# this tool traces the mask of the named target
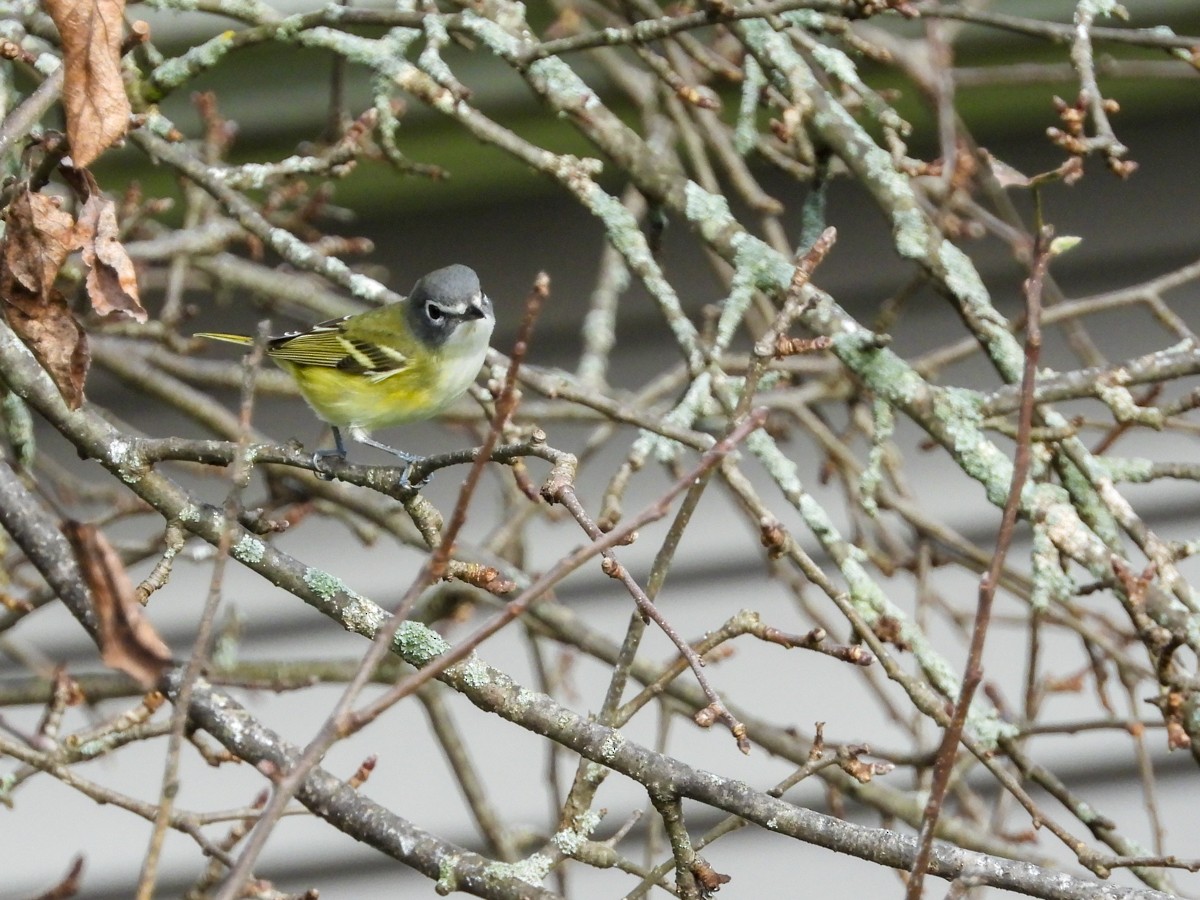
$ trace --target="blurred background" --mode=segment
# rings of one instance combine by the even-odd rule
[[[550,183],[414,104],[402,125],[412,159],[446,167],[448,179],[394,178],[368,163],[337,184],[332,203],[347,215],[335,230],[374,242],[367,263],[400,293],[427,271],[457,261],[475,267],[498,312],[495,348],[508,353],[523,300],[539,270],[550,274],[552,295],[529,355],[536,366],[573,365],[604,239],[603,227]],[[1126,182],[1094,170],[1076,186],[1055,185],[1045,192],[1045,219],[1083,242],[1053,267],[1065,295],[1074,298],[1127,287],[1200,257],[1199,73],[1187,77],[1105,81],[1105,90],[1122,103],[1116,129],[1140,167]],[[83,853],[86,898],[126,898],[135,884],[151,827],[137,816],[116,816],[50,778],[23,787],[14,810],[0,809],[0,899],[36,896]],[[321,132],[332,70],[326,56],[268,45],[235,56],[195,86],[213,90],[236,133],[232,159],[279,158]],[[710,667],[715,686],[807,731],[822,721],[829,740],[872,744],[906,740],[864,687],[837,675],[839,664],[817,654],[757,648]],[[730,532],[732,502],[710,489],[680,550],[660,604],[681,632],[693,638],[746,605],[803,631],[786,587],[754,577],[763,565],[752,534]],[[391,809],[456,843],[477,849],[481,842],[419,704],[397,706],[376,728],[336,746],[323,765],[345,778],[371,753],[380,759],[366,791]],[[896,873],[748,828],[704,852],[716,869],[734,876],[721,898],[794,896],[799,876],[824,898],[902,896]],[[303,814],[281,822],[257,870],[285,891],[317,887],[324,898],[431,896],[432,884]],[[815,280],[855,316],[866,319],[910,280],[911,268],[896,256],[886,220],[859,187],[842,178],[829,191],[828,218],[842,237]],[[445,692],[443,700],[467,737],[498,810],[536,835],[552,830],[554,813],[540,784],[572,773],[571,761],[552,768],[541,742]],[[355,658],[365,646],[286,594],[235,565],[225,577],[223,616],[237,616],[238,658]],[[1033,739],[1029,750],[1131,836],[1151,842],[1135,742],[1098,735]],[[960,103],[972,133],[993,155],[1028,174],[1054,168],[1062,156],[1043,136],[1055,119],[1046,88],[1011,84],[964,92]],[[365,546],[342,522],[312,517],[278,543],[309,563],[342,574],[351,587],[389,608],[404,594],[422,557],[385,539]],[[975,483],[921,446],[923,435],[902,426],[899,435],[912,490],[932,515],[989,549],[999,517]],[[0,637],[2,675],[14,678],[32,660],[60,660],[83,671],[97,668],[96,651],[61,607],[51,604]],[[636,285],[622,301],[612,379],[615,388],[637,388],[676,354],[655,306]],[[557,127],[512,79],[496,79],[463,57],[455,69],[494,118],[561,151],[589,152],[570,130]],[[765,788],[794,768],[757,748],[743,759],[727,735],[674,723],[666,745],[683,760]],[[202,558],[181,562],[150,608],[150,617],[178,655],[188,652],[212,567]],[[1176,847],[1195,828],[1196,774],[1191,759],[1167,754],[1160,734],[1149,741],[1163,826]],[[255,714],[296,744],[309,740],[341,691],[331,685],[290,694],[261,691],[245,701]],[[592,627],[619,642],[631,611],[631,600],[593,566],[567,581],[557,598]],[[892,346],[908,359],[965,335],[955,310],[924,288],[909,299]],[[267,783],[252,768],[209,770],[191,756],[182,778],[181,806],[211,809],[246,805]],[[665,270],[693,315],[724,298],[720,280],[686,235],[667,230],[662,257]],[[1137,511],[1169,539],[1196,540],[1196,487],[1188,482],[1129,488]],[[1016,703],[1024,676],[1018,604],[1002,596],[987,651],[987,679]],[[89,398],[149,434],[200,434],[194,425],[163,409],[130,405],[123,385],[98,368],[89,384]],[[1112,361],[1138,356],[1164,344],[1156,323],[1118,311],[1089,318],[1094,338]],[[607,684],[606,667],[568,651],[547,650],[537,664],[554,668],[573,709],[597,709]],[[131,747],[120,767],[99,761],[92,777],[150,801],[157,795],[162,764],[156,751]],[[321,429],[299,400],[260,397],[254,424],[275,438],[316,445]],[[958,66],[983,65],[1015,50],[1062,62],[1065,52],[992,30],[970,29],[958,43]],[[984,241],[970,247],[1001,311],[1016,316],[1024,274],[1004,247]],[[264,314],[247,297],[232,291],[215,299],[196,295],[195,329],[252,330]],[[215,15],[175,15],[132,6],[131,16],[148,18],[159,46],[181,48],[198,33],[227,26]],[[109,153],[95,169],[110,192],[133,179],[155,194],[170,175],[127,150]],[[381,437],[421,454],[473,445],[477,437],[463,426],[425,423]],[[535,664],[526,638],[509,628],[481,648],[484,659],[530,684]],[[181,896],[196,875],[196,850],[185,838],[169,833],[158,897]],[[1190,460],[1197,456],[1196,435],[1134,433],[1123,454]],[[568,522],[542,522],[526,549],[530,572],[559,558],[564,545],[583,540]],[[1200,33],[1196,3],[1127,3],[1135,22],[1169,22],[1181,33]],[[613,777],[601,791],[606,836],[646,802],[638,787]],[[575,867],[570,882],[575,897],[617,897],[632,886],[628,875]],[[837,514],[841,489],[820,484],[821,456],[801,438],[788,445],[807,486]],[[476,501],[465,539],[482,542],[495,527],[499,483],[490,472]],[[1065,680],[1088,667],[1080,646],[1057,635],[1043,651]],[[581,497],[594,506],[626,443],[611,446],[581,481]],[[898,107],[914,123],[913,154],[935,157],[929,114],[907,94]],[[995,386],[996,375],[978,353],[943,373],[948,383]],[[665,527],[659,522],[620,557],[642,579]],[[1171,295],[1173,309],[1197,328],[1200,288],[1191,283]],[[562,424],[548,431],[551,445],[579,452],[592,429]],[[1065,691],[1049,702],[1057,720],[1087,715],[1091,700]],[[462,470],[450,469],[425,490],[443,510],[452,504]],[[190,135],[200,126],[187,96],[172,96],[163,109]],[[891,601],[912,609],[914,581],[900,572],[885,584]],[[828,811],[830,798],[819,782],[795,792],[794,801]],[[43,428],[39,450],[71,466],[73,451]],[[938,581],[939,592],[973,598],[977,583],[963,575]],[[1049,331],[1044,366],[1071,365],[1058,333]],[[653,497],[671,478],[648,466],[636,496]],[[635,740],[657,741],[655,718],[644,715],[626,729]],[[348,108],[360,108],[370,89],[347,72]],[[228,486],[216,476],[192,485],[218,503]],[[766,191],[791,198],[798,188],[762,172]],[[1054,9],[1069,17],[1070,4],[995,4],[995,8]],[[654,632],[644,653],[665,661],[670,649]],[[4,713],[11,722],[30,727],[37,708]],[[690,823],[701,830],[717,820],[698,809]],[[236,351],[212,348],[204,358],[237,360]],[[1011,558],[1029,558],[1024,529]],[[1200,893],[1200,879],[1183,874],[1178,883]],[[818,544],[809,539],[806,549],[824,563]],[[1043,851],[1067,860],[1050,840]],[[158,285],[146,285],[151,311]],[[277,333],[296,324],[272,319]]]

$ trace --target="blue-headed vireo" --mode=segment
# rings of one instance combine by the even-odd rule
[[[332,454],[344,460],[346,454],[340,430],[345,427],[355,440],[398,456],[410,465],[419,458],[371,439],[369,431],[428,418],[447,408],[468,389],[482,366],[495,321],[491,300],[482,292],[477,274],[467,266],[456,264],[431,272],[418,280],[405,300],[267,339],[266,354],[295,380],[300,392],[317,416],[331,426],[337,450],[316,453],[313,461]],[[197,333],[198,337],[252,346],[253,337],[224,333]]]

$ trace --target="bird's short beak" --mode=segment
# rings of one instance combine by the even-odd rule
[[[467,318],[484,319],[487,314],[484,306],[486,299],[483,294],[478,294],[473,297],[466,310],[465,314]]]

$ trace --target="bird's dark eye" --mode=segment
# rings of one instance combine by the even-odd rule
[[[439,322],[444,318],[445,314],[443,310],[438,306],[434,304],[429,304],[427,308],[427,315],[432,322]]]

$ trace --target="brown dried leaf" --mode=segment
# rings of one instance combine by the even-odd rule
[[[45,295],[51,290],[61,266],[74,247],[75,239],[75,221],[69,213],[61,209],[59,198],[41,193],[33,193],[26,189],[20,192],[6,210],[7,230],[4,242],[3,263],[26,290],[36,295]]]
[[[64,56],[63,100],[72,159],[77,167],[87,166],[126,131],[132,111],[121,75],[120,59],[124,17],[124,0],[45,0],[45,7],[60,33]]]
[[[105,197],[94,195],[88,199],[80,212],[79,226],[87,222],[90,230],[89,239],[82,246],[83,259],[89,270],[86,281],[88,295],[94,310],[102,316],[120,312],[140,323],[145,323],[148,317],[140,302],[134,264],[117,237],[117,223],[113,201]]]
[[[6,315],[12,329],[30,349],[55,383],[70,409],[79,409],[84,398],[83,390],[90,359],[86,335],[71,313],[65,298],[55,289],[46,298],[20,298],[7,292],[2,285],[0,291],[9,302]]]
[[[123,314],[143,324],[147,319],[147,313],[140,303],[137,280],[133,262],[118,238],[119,232],[114,201],[103,195],[91,173],[77,168],[64,170],[67,180],[84,201],[76,225],[76,246],[82,250],[83,260],[88,269],[86,289],[93,308],[99,315]]]
[[[105,664],[129,675],[147,688],[152,688],[171,661],[170,651],[146,618],[135,598],[132,583],[117,553],[97,527],[67,519],[62,528],[74,550],[98,620],[101,655]]]
[[[53,287],[58,270],[74,245],[74,220],[60,209],[50,196],[23,191],[5,212],[6,232],[0,247],[0,296],[6,320],[50,375],[70,408],[77,409],[82,403],[89,358],[86,335],[74,318],[63,295]]]

